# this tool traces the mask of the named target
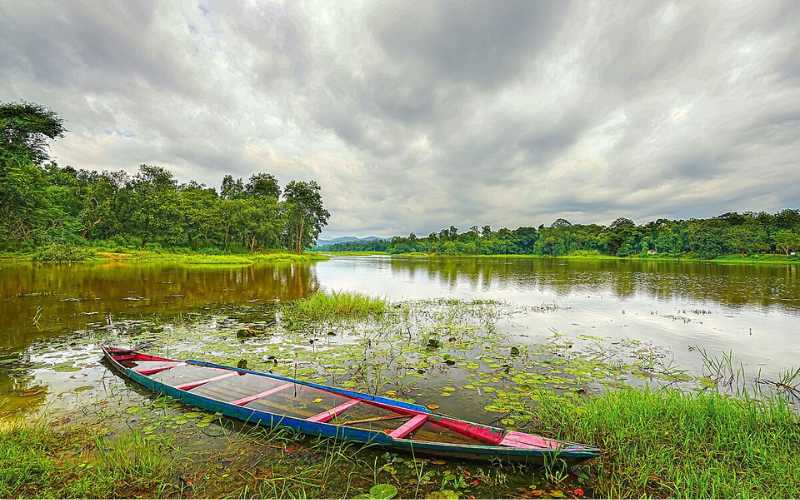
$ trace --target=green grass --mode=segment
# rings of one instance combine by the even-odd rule
[[[783,399],[762,402],[710,393],[683,393],[673,389],[658,390],[625,389],[590,398],[567,398],[550,393],[539,398],[538,430],[549,435],[596,445],[604,449],[601,457],[572,470],[587,479],[592,496],[604,497],[793,498],[800,496],[800,418]],[[298,452],[282,453],[283,444],[294,448],[297,437],[282,429],[258,430],[248,447],[231,436],[231,449],[200,455],[193,459],[176,448],[168,437],[149,437],[134,430],[115,437],[93,437],[93,431],[75,426],[62,431],[42,422],[0,422],[0,497],[144,497],[167,496],[340,496],[368,490],[373,473],[373,455],[362,455],[357,446],[322,439]],[[535,483],[551,469],[519,471]],[[413,477],[399,482],[407,496],[416,492]],[[515,491],[502,481],[483,493]],[[183,492],[184,476],[196,484]],[[457,464],[445,464],[442,478]],[[222,470],[218,464],[223,458],[231,463]],[[393,466],[400,468],[398,460],[386,455]],[[384,474],[382,481],[396,481]],[[243,441],[249,434],[236,433]]]
[[[583,251],[565,255],[558,256],[527,254],[482,254],[472,255],[466,254],[452,255],[418,252],[395,254],[388,254],[394,257],[432,258],[479,258],[502,259],[554,259],[577,260],[612,260],[645,261],[709,262],[725,264],[800,264],[800,256],[788,256],[780,254],[757,254],[745,256],[739,255],[725,255],[710,259],[704,259],[690,255],[677,256],[669,255],[649,255],[645,256],[637,255],[622,257],[610,255],[605,255],[594,252]],[[370,255],[375,253],[368,253],[350,252],[342,253],[338,252],[326,252],[332,255]]]
[[[657,391],[629,389],[606,393],[573,405],[554,399],[543,405],[540,415],[544,429],[565,438],[598,446],[604,450],[602,458],[591,465],[594,470],[594,491],[597,496],[623,497],[800,497],[800,418],[784,400],[776,398],[763,402],[745,398],[735,398],[716,393],[685,393],[670,389]]]
[[[302,254],[296,254],[278,250],[253,253],[213,253],[146,250],[122,249],[109,250],[95,249],[90,247],[63,245],[50,245],[33,252],[17,252],[0,254],[0,259],[12,261],[61,263],[91,261],[125,261],[171,263],[190,265],[251,265],[255,263],[306,263],[317,261],[328,260],[329,256],[315,252],[306,252]]]
[[[326,250],[324,248],[316,251],[324,254],[338,256],[359,256],[382,255],[389,255],[388,252],[382,251],[340,251]]]
[[[295,301],[289,306],[300,318],[313,321],[336,319],[360,319],[383,314],[388,307],[387,301],[382,298],[369,296],[353,292],[333,292],[329,293],[317,292],[309,297]]]
[[[174,491],[175,470],[170,441],[164,437],[144,437],[138,432],[127,433],[117,438],[93,438],[90,433],[78,434],[77,429],[70,432],[52,430],[52,426],[42,422],[0,421],[0,497],[86,497],[147,496],[167,494]]]
[[[744,256],[736,254],[732,255],[725,255],[717,257],[711,260],[711,262],[725,263],[770,264],[800,263],[800,256],[789,256],[781,254],[756,254]]]
[[[107,260],[127,260],[139,262],[157,262],[193,265],[250,265],[256,263],[304,263],[329,259],[320,253],[307,252],[302,254],[297,254],[285,252],[272,252],[237,254],[217,254],[162,252],[147,251],[109,252],[98,252],[98,257]]]

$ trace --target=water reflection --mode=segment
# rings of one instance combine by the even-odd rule
[[[608,293],[618,298],[625,298],[644,295],[657,299],[681,299],[713,302],[732,307],[753,305],[762,306],[779,305],[789,309],[800,310],[800,267],[792,265],[724,265],[705,263],[654,261],[596,261],[541,259],[502,259],[468,258],[414,259],[395,258],[388,261],[394,280],[413,282],[417,290],[428,288],[438,292],[442,289],[455,290],[462,287],[475,291],[490,292],[494,290],[535,290],[542,293],[564,296],[581,293]]]
[[[274,300],[290,300],[309,295],[319,287],[314,267],[306,265],[259,265],[238,267],[153,265],[110,263],[106,264],[54,265],[19,264],[0,266],[0,316],[3,322],[0,328],[0,349],[14,350],[25,347],[37,339],[81,328],[89,321],[112,321],[117,317],[138,317],[155,313],[168,316],[211,304],[224,304]]]

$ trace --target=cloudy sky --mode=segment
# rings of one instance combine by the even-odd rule
[[[732,210],[775,210],[800,204],[800,1],[619,2],[515,1],[229,2],[53,2],[0,0],[0,101],[23,99],[45,104],[63,116],[70,133],[52,148],[58,163],[91,169],[135,170],[141,162],[165,165],[182,181],[194,179],[216,187],[225,173],[246,177],[256,171],[272,171],[284,184],[293,179],[317,179],[333,216],[324,236],[424,233],[452,224],[506,226],[549,224],[554,218],[606,223],[621,215],[642,222],[659,217],[711,216]]]

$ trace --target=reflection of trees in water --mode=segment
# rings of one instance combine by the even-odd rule
[[[800,272],[796,265],[735,265],[674,261],[573,260],[557,259],[500,259],[478,258],[402,259],[391,259],[392,273],[405,275],[412,279],[417,272],[426,272],[428,279],[453,287],[466,283],[474,289],[486,290],[506,287],[536,289],[563,295],[578,292],[592,292],[609,291],[619,297],[629,297],[639,293],[662,299],[681,298],[711,301],[730,306],[757,305],[761,306],[778,305],[791,309],[800,309]]]
[[[4,369],[0,369],[0,417],[13,413],[21,409],[30,410],[41,406],[46,400],[48,392],[47,386],[36,385],[34,378],[30,372],[31,363],[30,354],[25,352],[18,354],[4,354],[0,359]]]
[[[198,308],[208,304],[244,303],[255,300],[290,300],[307,296],[319,288],[316,272],[313,266],[292,264],[282,265],[259,265],[236,267],[216,266],[118,265],[101,265],[64,266],[46,265],[16,265],[0,268],[0,317],[5,322],[0,330],[0,348],[18,348],[26,346],[35,339],[81,328],[91,321],[100,321],[107,315],[123,318],[140,317],[155,313],[168,315]],[[42,311],[38,327],[31,320],[40,306]]]

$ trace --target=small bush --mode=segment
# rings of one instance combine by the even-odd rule
[[[64,263],[71,262],[77,262],[84,261],[94,256],[94,251],[88,248],[69,245],[52,244],[41,248],[34,253],[32,257],[33,261],[44,262]]]

